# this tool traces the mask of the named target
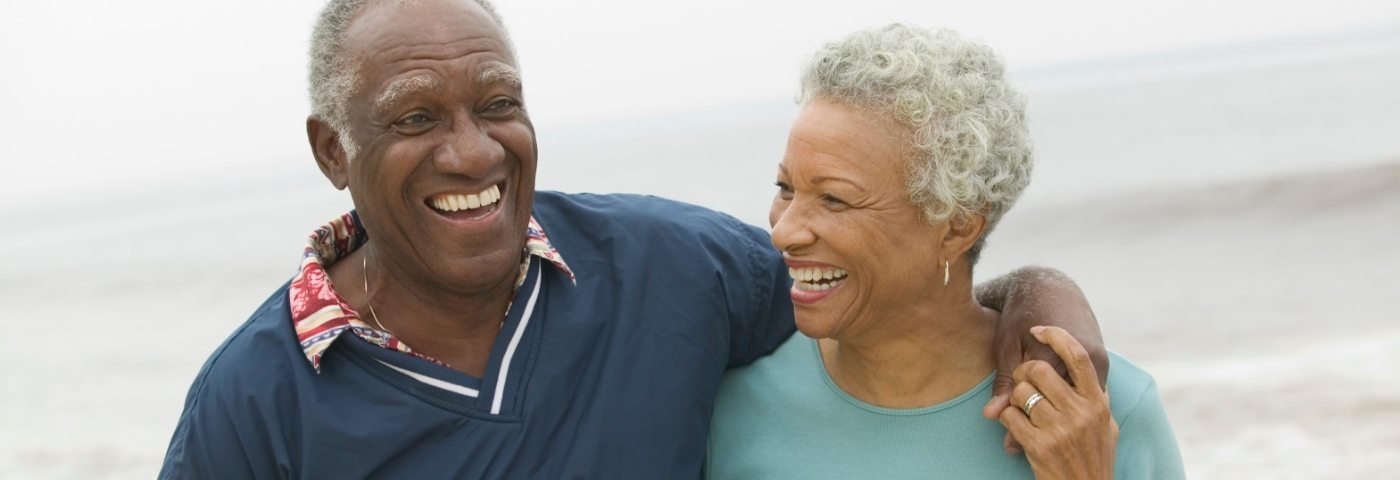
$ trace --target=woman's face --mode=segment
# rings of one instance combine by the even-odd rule
[[[883,322],[879,319],[915,313],[943,283],[943,256],[937,240],[947,232],[947,222],[930,224],[905,195],[907,129],[893,120],[823,99],[814,99],[802,111],[791,129],[787,150],[778,172],[778,191],[770,211],[773,244],[782,251],[795,281],[791,291],[798,329],[812,338],[833,338],[852,341],[876,333],[880,325],[897,329],[900,322]]]

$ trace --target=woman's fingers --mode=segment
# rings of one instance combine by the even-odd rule
[[[1018,383],[1027,383],[1058,405],[1066,406],[1073,402],[1079,395],[1055,369],[1048,362],[1037,360],[1022,363],[1013,373],[1014,380]],[[1015,403],[1011,405],[1019,405]]]
[[[1037,326],[1031,328],[1031,333],[1039,341],[1052,347],[1065,363],[1076,390],[1087,398],[1093,398],[1104,394],[1104,389],[1099,386],[1096,370],[1088,353],[1069,333],[1058,327]]]
[[[1018,407],[1013,406],[1002,410],[998,418],[1004,427],[1007,428],[1010,439],[1004,443],[1004,449],[1007,454],[1014,454],[1019,453],[1010,447],[1010,440],[1014,440],[1019,443],[1023,443],[1037,434],[1036,428]]]
[[[1030,420],[1033,425],[1040,427],[1052,424],[1059,416],[1059,410],[1051,399],[1031,384],[1026,382],[1018,382],[1012,392],[1012,409],[1021,410]],[[1041,398],[1031,401],[1036,394],[1042,394]],[[1026,406],[1030,403],[1031,407],[1028,412]]]

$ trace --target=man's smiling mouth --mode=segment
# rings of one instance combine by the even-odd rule
[[[486,211],[486,209],[498,203],[502,196],[500,185],[493,185],[485,190],[476,193],[454,192],[440,194],[429,197],[426,201],[430,207],[442,213],[452,213],[479,210]]]

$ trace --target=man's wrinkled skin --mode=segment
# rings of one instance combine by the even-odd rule
[[[369,285],[366,289],[341,287],[336,290],[358,311],[370,312],[401,341],[470,375],[482,375],[514,289],[535,191],[536,145],[534,129],[525,109],[514,56],[503,31],[475,2],[389,2],[366,6],[345,35],[347,55],[359,60],[358,85],[349,100],[350,140],[360,148],[357,157],[348,159],[335,130],[319,118],[308,118],[307,130],[319,167],[336,188],[348,188],[371,241],[329,269],[333,285],[341,286]],[[498,186],[503,199],[477,219],[433,209],[430,198],[446,194],[479,192]]]

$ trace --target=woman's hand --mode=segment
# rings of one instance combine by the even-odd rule
[[[1099,385],[1096,370],[1086,350],[1064,330],[1057,327],[1036,326],[1030,332],[1039,342],[1049,345],[1065,363],[1074,385],[1067,384],[1049,363],[1038,360],[1025,362],[1012,374],[1016,383],[1011,396],[1011,405],[1001,411],[1000,421],[1023,447],[1037,479],[1112,479],[1118,428],[1112,416],[1108,396]],[[1044,396],[1023,412],[1028,400],[1037,393]]]

